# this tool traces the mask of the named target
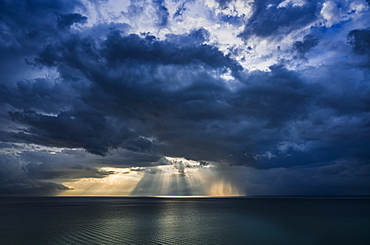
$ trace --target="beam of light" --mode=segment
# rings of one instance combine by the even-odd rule
[[[236,170],[231,167],[225,167],[221,168],[213,165],[202,165],[198,162],[181,158],[173,158],[167,157],[169,164],[154,167],[128,168],[111,168],[109,167],[101,168],[102,171],[110,172],[111,174],[103,178],[83,178],[72,181],[61,183],[72,189],[60,193],[60,196],[145,196],[170,197],[214,197],[241,196],[245,195],[244,188],[239,184],[235,175]]]
[[[213,166],[201,166],[198,162],[181,158],[175,158],[165,157],[172,165],[157,166],[155,171],[151,171],[146,173],[131,193],[131,195],[138,196],[158,196],[162,197],[185,196],[189,196],[193,197],[198,196],[241,196],[245,195],[243,188],[239,185],[234,175],[233,169],[230,167],[221,169]]]

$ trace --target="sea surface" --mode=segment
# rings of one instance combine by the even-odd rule
[[[0,244],[253,244],[326,244],[370,244],[370,198],[206,198],[131,198],[99,197],[19,197],[17,198],[0,198]]]

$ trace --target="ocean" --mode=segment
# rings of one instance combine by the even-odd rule
[[[326,244],[370,244],[370,198],[205,198],[147,198],[95,197],[4,197],[0,199],[0,244],[253,244]]]

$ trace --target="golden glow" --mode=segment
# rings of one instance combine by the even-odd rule
[[[165,196],[153,196],[151,197],[164,198],[208,198],[212,196],[205,196],[199,195],[201,196],[197,195],[199,196],[196,195],[192,196],[194,195],[186,196],[167,196],[163,195]]]
[[[131,194],[135,196],[150,196],[169,197],[180,196],[199,197],[244,196],[245,192],[236,179],[235,170],[231,167],[226,167],[220,168],[221,165],[215,166],[210,164],[206,166],[201,166],[199,162],[194,161],[181,158],[166,157],[170,164],[156,167],[155,170],[150,173],[146,173]]]
[[[245,195],[244,191],[240,188],[233,177],[226,174],[222,174],[218,171],[211,168],[212,169],[200,169],[197,172],[190,175],[190,179],[201,182],[201,185],[204,189],[205,194],[208,196],[215,196],[213,197],[222,196],[241,196]]]
[[[60,192],[60,196],[128,196],[140,180],[144,174],[137,172],[131,172],[130,169],[124,168],[119,168],[105,167],[100,169],[102,170],[111,172],[115,172],[114,173],[104,178],[84,178],[74,181],[61,183],[64,185],[73,189],[74,190],[68,190],[61,193]]]
[[[244,190],[240,188],[233,173],[235,170],[230,167],[221,169],[212,165],[206,166],[201,166],[198,162],[189,160],[182,158],[174,158],[166,157],[170,164],[153,167],[119,168],[104,167],[99,170],[112,173],[105,178],[84,178],[62,183],[64,185],[73,189],[62,192],[60,196],[142,196],[165,197],[187,197],[191,198],[198,197],[216,197],[239,196],[245,195]]]

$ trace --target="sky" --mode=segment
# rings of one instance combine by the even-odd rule
[[[370,195],[370,0],[250,0],[34,0],[24,1],[0,0],[0,195],[119,196],[189,196],[320,195]]]

